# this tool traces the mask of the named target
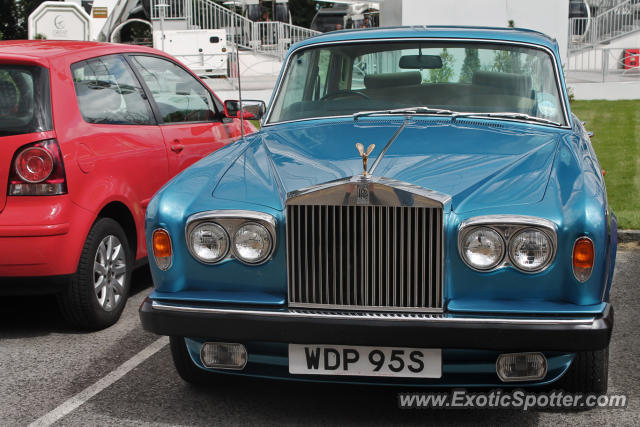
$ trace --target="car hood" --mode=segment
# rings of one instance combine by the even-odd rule
[[[538,203],[544,195],[559,142],[562,137],[562,130],[522,124],[468,119],[447,119],[411,119],[382,158],[374,174],[416,185],[452,196],[452,210],[460,212],[492,207]],[[360,174],[363,169],[362,160],[355,147],[356,142],[376,145],[369,159],[369,168],[404,121],[368,118],[355,121],[305,122],[272,126],[255,135],[253,140],[223,175],[214,191],[214,198],[254,203],[277,209],[283,209],[287,193],[331,181]]]

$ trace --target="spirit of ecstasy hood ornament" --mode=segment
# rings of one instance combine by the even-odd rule
[[[364,146],[360,143],[356,143],[356,147],[363,160],[363,171],[362,175],[368,175],[367,166],[369,156],[374,149],[375,148],[375,144],[373,144],[369,145],[365,153],[364,148]]]

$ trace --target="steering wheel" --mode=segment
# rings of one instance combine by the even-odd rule
[[[325,95],[319,100],[324,101],[329,100],[335,98],[342,97],[346,97],[354,95],[360,96],[370,101],[370,97],[363,93],[347,89],[343,90],[339,90],[335,92]]]

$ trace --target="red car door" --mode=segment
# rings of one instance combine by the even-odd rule
[[[233,141],[234,127],[223,123],[223,115],[217,107],[210,92],[201,82],[188,72],[170,60],[148,55],[131,55],[130,60],[149,90],[155,102],[156,113],[159,118],[169,159],[170,175],[174,175],[203,157]]]
[[[167,156],[161,132],[155,121],[151,107],[136,77],[123,57],[119,55],[108,55],[76,63],[71,66],[71,70],[79,109],[84,120],[80,122],[56,130],[63,141],[74,141],[76,145],[78,165],[83,174],[82,182],[86,185],[93,180],[100,181],[124,182],[132,188],[132,200],[145,209],[153,194],[168,180]],[[84,192],[74,193],[74,198],[81,197],[76,202],[92,209],[90,196]]]

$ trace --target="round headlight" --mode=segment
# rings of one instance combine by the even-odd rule
[[[499,233],[492,229],[487,227],[479,227],[467,233],[462,242],[461,252],[464,259],[469,266],[475,269],[482,270],[488,270],[493,268],[499,264],[504,256],[505,246],[502,238]]]
[[[233,239],[234,245],[234,251],[237,257],[242,261],[251,264],[262,262],[271,252],[272,240],[270,233],[264,226],[256,223],[247,223],[238,229],[235,234]]]
[[[229,248],[229,239],[225,230],[218,224],[209,222],[205,222],[198,225],[191,230],[190,235],[190,243],[192,252],[196,258],[205,263],[214,263],[219,261],[225,257]]]
[[[553,250],[551,241],[545,232],[535,229],[530,228],[519,231],[511,238],[509,246],[509,253],[510,259],[514,266],[522,270],[529,272],[539,270],[546,266],[550,261],[553,254]]]

